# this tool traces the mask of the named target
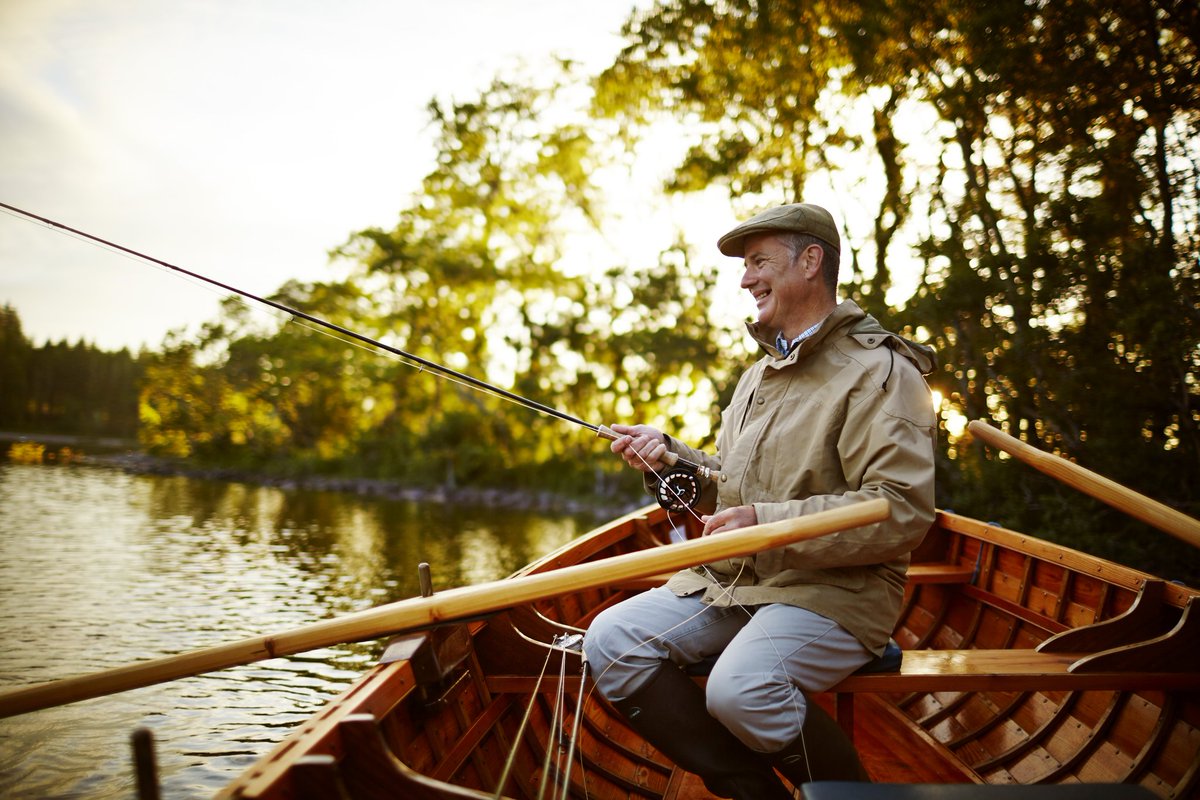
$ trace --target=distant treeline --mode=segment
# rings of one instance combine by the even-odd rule
[[[138,434],[138,385],[143,371],[137,358],[125,349],[114,352],[103,351],[88,343],[49,342],[36,347],[24,334],[17,310],[8,304],[0,308],[0,409],[0,431],[49,433],[134,439]]]

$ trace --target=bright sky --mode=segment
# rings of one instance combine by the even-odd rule
[[[313,280],[333,277],[326,254],[358,229],[390,225],[432,162],[425,107],[432,96],[465,99],[521,58],[536,65],[551,54],[573,58],[596,70],[609,62],[621,43],[617,33],[635,0],[580,3],[561,0],[443,0],[432,4],[389,0],[171,0],[0,0],[0,200],[256,293],[267,294],[289,279]],[[0,303],[14,305],[31,340],[85,340],[105,349],[159,347],[167,331],[215,318],[221,295],[204,286],[0,212]]]

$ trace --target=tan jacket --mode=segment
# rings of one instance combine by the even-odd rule
[[[671,440],[670,448],[689,459],[722,470],[730,479],[718,485],[708,481],[705,501],[715,492],[717,510],[753,503],[759,522],[772,522],[879,497],[890,500],[890,520],[707,567],[678,572],[667,585],[679,595],[705,591],[705,600],[719,605],[785,603],[803,607],[835,620],[877,655],[883,650],[899,615],[910,552],[920,542],[933,520],[935,416],[930,393],[922,376],[934,369],[933,351],[888,332],[850,300],[839,305],[814,335],[781,359],[774,346],[775,331],[747,327],[767,354],[742,375],[730,405],[723,411],[717,459]]]

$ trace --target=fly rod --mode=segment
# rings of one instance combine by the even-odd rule
[[[526,408],[588,429],[601,438],[614,441],[622,436],[605,425],[597,425],[461,372],[282,303],[250,292],[137,250],[0,201],[1,209],[102,246],[160,266],[322,327],[341,335],[397,356],[445,378],[461,383],[484,393],[500,397]],[[660,486],[670,487],[670,492],[657,492],[659,503],[672,510],[693,506],[699,499],[700,492],[697,477],[725,480],[722,473],[667,451],[661,459],[674,469],[661,478]]]

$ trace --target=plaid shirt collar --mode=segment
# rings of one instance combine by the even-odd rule
[[[777,349],[781,354],[785,358],[798,344],[814,335],[820,328],[824,320],[822,320],[802,332],[790,341],[786,340],[781,332],[777,334],[775,344]]]

